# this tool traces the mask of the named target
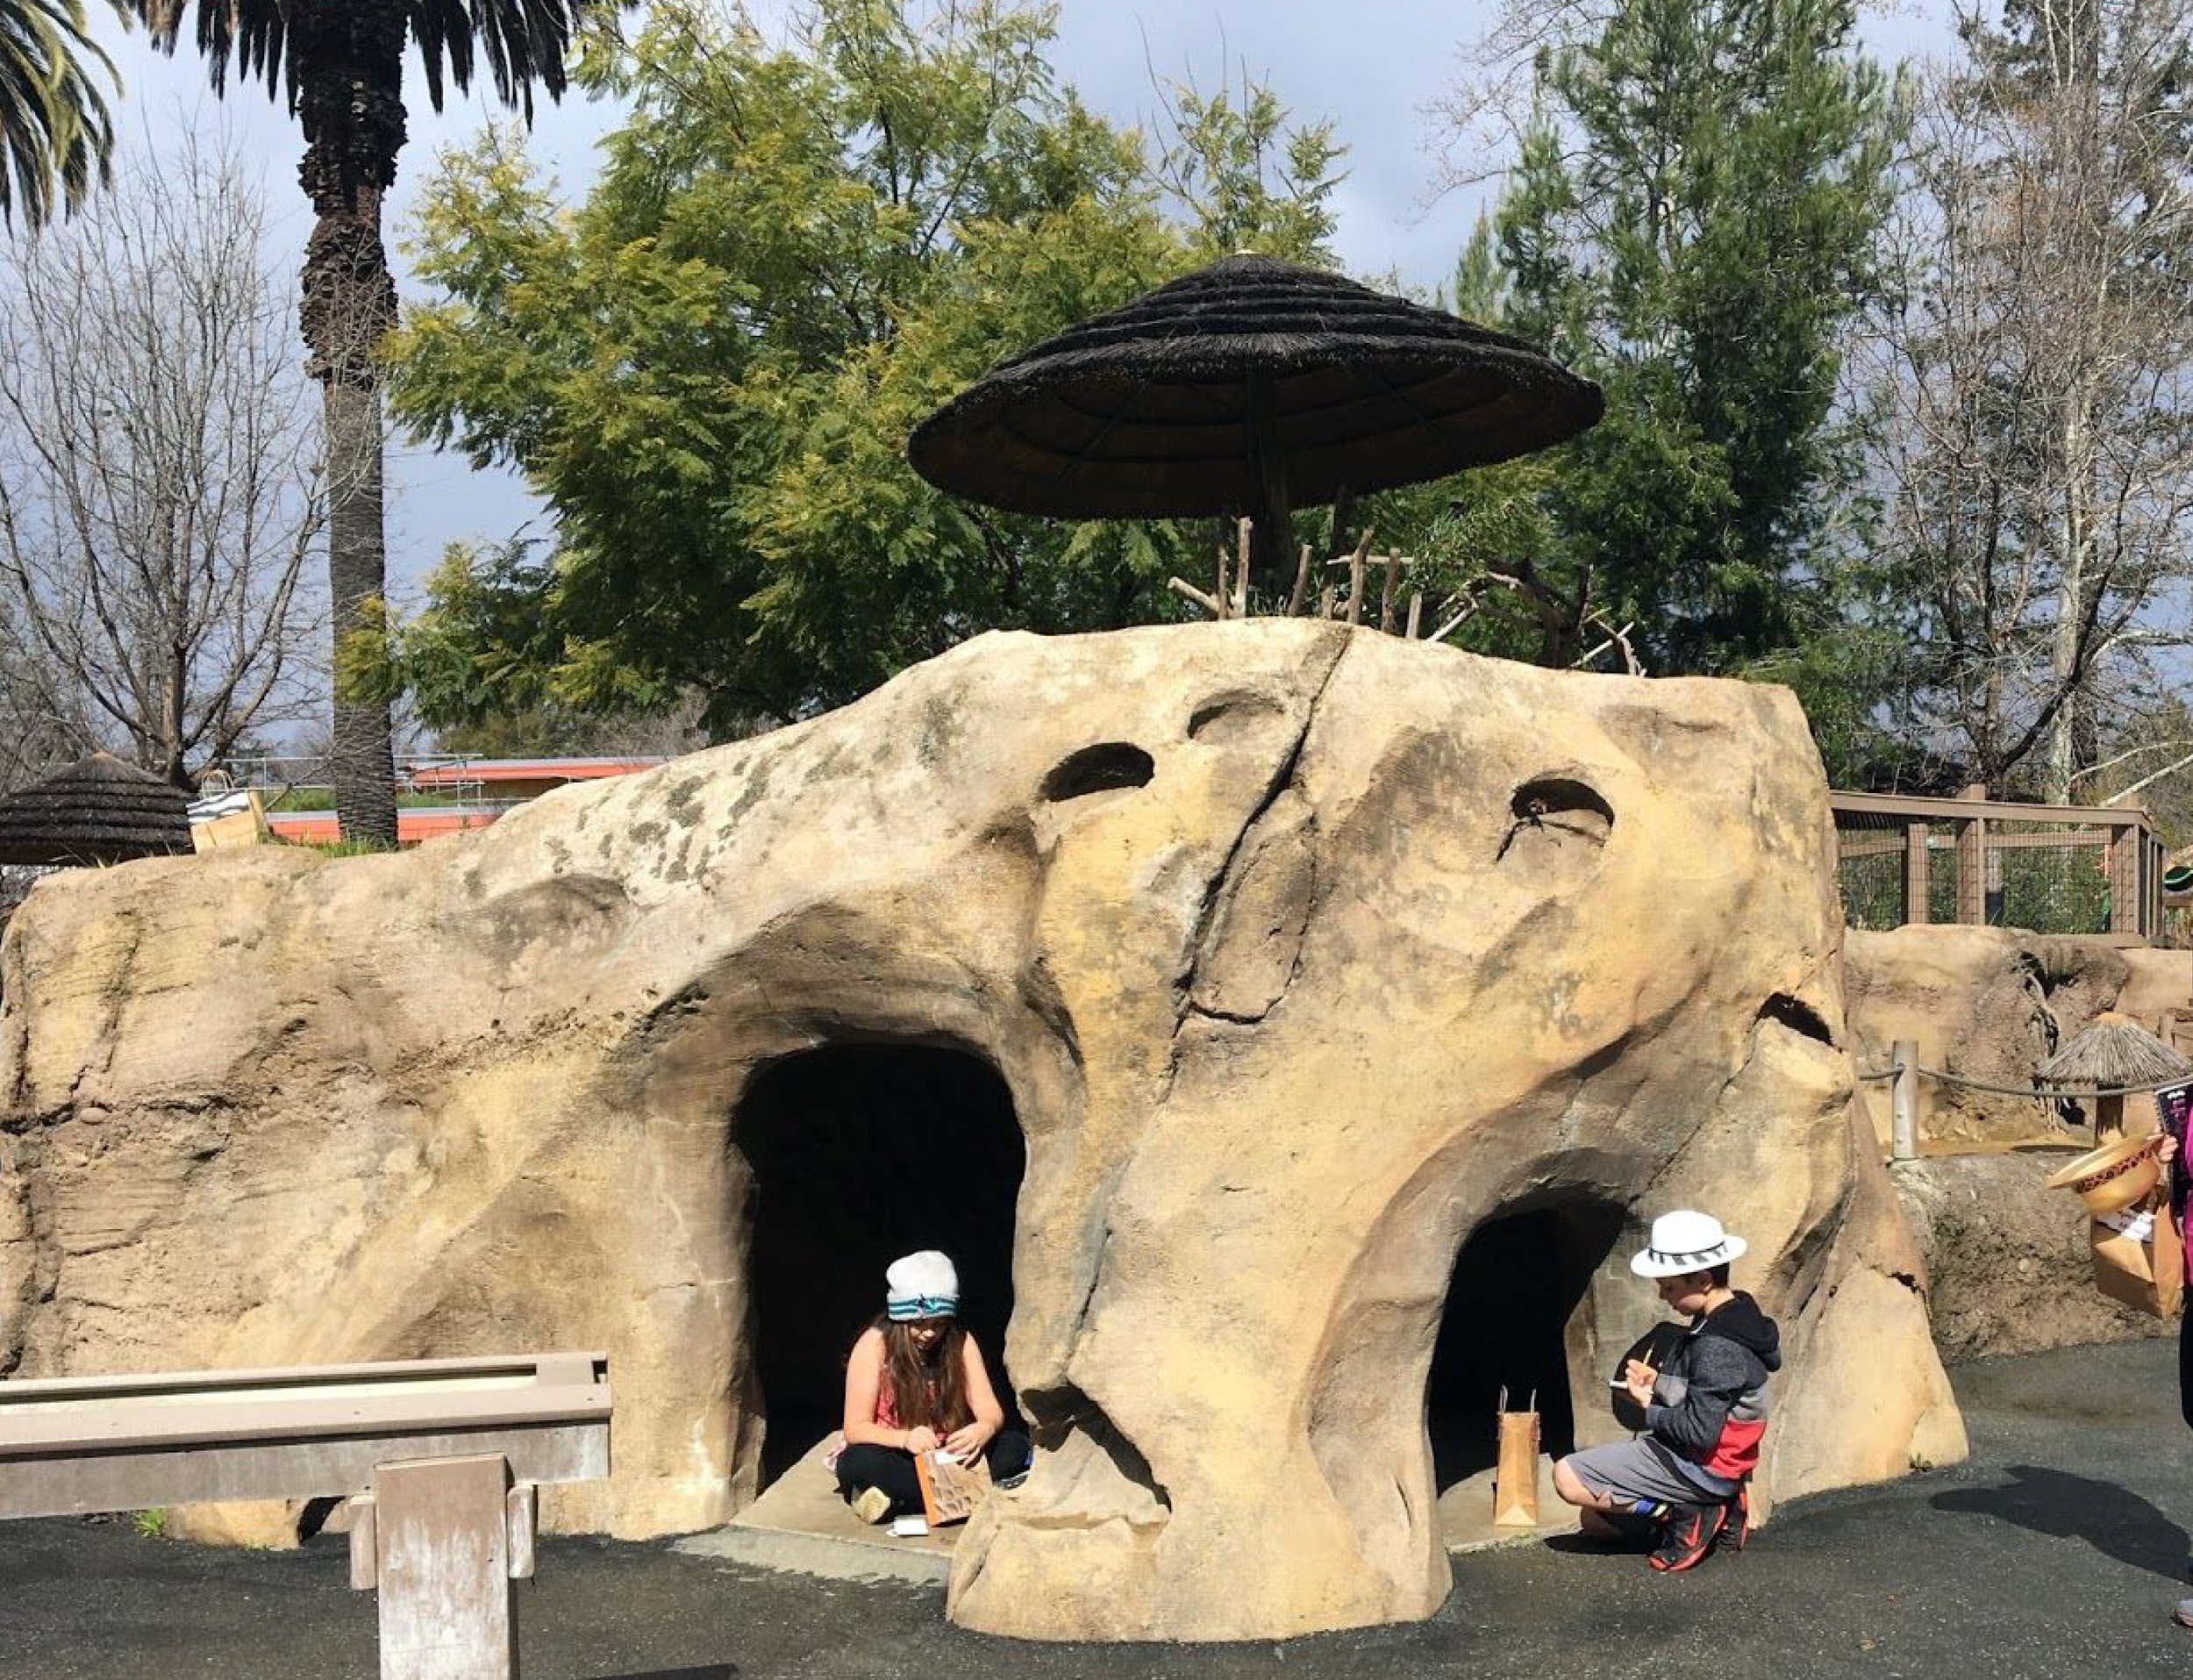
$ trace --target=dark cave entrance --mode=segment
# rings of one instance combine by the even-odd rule
[[[1496,1464],[1499,1394],[1504,1386],[1511,1409],[1520,1410],[1532,1395],[1541,1417],[1541,1449],[1556,1458],[1578,1446],[1577,1408],[1599,1405],[1606,1374],[1589,1369],[1597,1344],[1589,1308],[1590,1283],[1618,1240],[1625,1221],[1618,1207],[1590,1198],[1575,1198],[1502,1214],[1477,1227],[1459,1254],[1444,1307],[1426,1389],[1426,1415],[1436,1489],[1441,1491]]]
[[[1012,1309],[1011,1265],[1017,1198],[1025,1165],[1025,1145],[1010,1091],[997,1071],[975,1055],[924,1045],[843,1044],[803,1053],[768,1068],[754,1079],[733,1120],[733,1142],[753,1169],[749,1283],[754,1356],[765,1423],[761,1475],[765,1488],[840,1423],[846,1357],[863,1327],[882,1311],[885,1268],[902,1254],[936,1248],[952,1256],[961,1279],[961,1319],[977,1340],[1010,1413],[1014,1405],[1003,1365],[1004,1336]]]

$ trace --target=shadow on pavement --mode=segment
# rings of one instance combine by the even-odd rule
[[[2104,1555],[2177,1583],[2185,1579],[2189,1546],[2188,1532],[2147,1500],[2113,1483],[2042,1467],[2014,1464],[2006,1468],[2015,1482],[2002,1486],[1944,1491],[1928,1502],[1936,1511],[1989,1515],[2042,1534],[2084,1541]]]

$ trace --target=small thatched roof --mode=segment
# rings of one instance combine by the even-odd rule
[[[108,863],[192,850],[186,796],[168,783],[105,753],[96,753],[42,782],[0,799],[0,864],[54,865]]]
[[[1357,494],[1427,480],[1547,447],[1593,425],[1604,411],[1601,390],[1520,340],[1315,269],[1247,254],[1226,258],[1073,327],[1000,364],[915,429],[907,449],[915,469],[937,486],[1000,508],[1064,518],[1171,518],[1212,514],[1260,505],[1250,386],[1268,396],[1289,505],[1329,503],[1342,486]]]
[[[2064,1087],[2104,1090],[2157,1089],[2193,1080],[2193,1065],[2154,1034],[2125,1016],[2105,1012],[2076,1033],[2036,1069],[2036,1078],[2044,1083]]]

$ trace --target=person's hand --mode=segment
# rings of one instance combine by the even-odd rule
[[[1628,1392],[1634,1402],[1641,1407],[1650,1405],[1657,1374],[1654,1369],[1641,1362],[1632,1359],[1626,1362],[1625,1369],[1625,1383]]]
[[[2170,1164],[2177,1152],[2177,1140],[2173,1134],[2166,1131],[2161,1134],[2161,1140],[2155,1150],[2155,1156],[2159,1162],[2166,1168]]]
[[[953,1432],[945,1441],[945,1450],[963,1465],[971,1465],[982,1453],[995,1433],[989,1426],[978,1420]]]
[[[939,1444],[939,1439],[934,1430],[925,1426],[917,1426],[906,1431],[904,1450],[917,1455],[935,1449]]]

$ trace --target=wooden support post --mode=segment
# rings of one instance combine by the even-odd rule
[[[1929,826],[1925,821],[1911,821],[1905,823],[1905,851],[1904,921],[1907,924],[1924,925],[1931,920],[1929,897]]]
[[[2138,932],[2137,851],[2139,831],[2135,825],[2123,821],[2111,822],[2108,854],[2110,893],[2109,933],[2130,933]]]
[[[1891,1060],[1895,1073],[1892,1089],[1892,1159],[1911,1160],[1918,1155],[1918,1047],[1916,1041],[1900,1039],[1892,1043]]]
[[[382,1680],[517,1680],[517,1615],[511,1590],[510,1469],[501,1455],[387,1463],[375,1471],[374,1505]]]
[[[1287,608],[1287,617],[1300,616],[1306,599],[1311,568],[1312,546],[1305,542],[1300,547],[1297,575]]]
[[[1986,924],[1985,880],[1987,826],[1983,819],[1975,817],[1961,820],[1955,826],[1957,865],[1956,920],[1962,924],[1979,926]]]
[[[1256,500],[1253,551],[1257,569],[1268,580],[1275,594],[1291,540],[1291,520],[1284,465],[1276,425],[1276,399],[1272,375],[1268,369],[1252,368],[1248,372],[1246,392],[1250,431],[1250,478]],[[1245,599],[1252,581],[1252,568],[1246,554],[1238,589]]]

